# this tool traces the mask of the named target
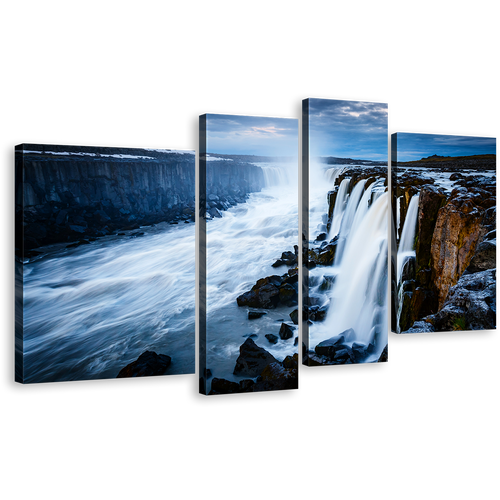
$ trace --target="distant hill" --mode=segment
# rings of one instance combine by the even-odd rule
[[[333,157],[320,157],[318,158],[321,163],[332,164],[358,165],[377,166],[386,166],[388,162],[384,161],[364,160],[359,159],[343,158]]]
[[[496,154],[484,154],[486,155],[481,155],[459,156],[456,157],[433,155],[423,159],[406,162],[398,162],[398,164],[413,164],[421,162],[423,163],[432,162],[441,162],[458,161],[477,160],[496,161]]]

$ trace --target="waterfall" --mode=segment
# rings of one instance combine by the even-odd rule
[[[385,342],[376,342],[378,335],[384,335],[387,330],[387,263],[388,193],[380,191],[380,184],[372,183],[363,194],[365,181],[360,181],[356,185],[348,201],[339,235],[344,247],[343,254],[336,255],[332,272],[336,273],[335,281],[329,292],[330,307],[324,322],[315,324],[311,331],[312,348],[321,341],[352,329],[354,333],[345,341],[349,342],[376,343],[376,351],[373,355],[378,356],[385,346]],[[376,195],[374,201],[368,206],[368,201],[372,195]]]
[[[354,220],[359,203],[363,193],[366,182],[366,180],[360,180],[355,186],[348,198],[347,203],[340,226],[339,235],[339,240],[336,252],[335,260],[340,263],[341,261]]]
[[[400,332],[400,319],[402,310],[403,300],[402,273],[404,265],[408,259],[415,256],[414,244],[417,222],[419,203],[419,194],[415,194],[411,199],[403,226],[397,254],[397,292],[398,298],[396,319],[397,317],[397,323],[396,327],[398,332]]]
[[[342,181],[339,187],[335,203],[331,226],[329,234],[329,237],[332,238],[338,234],[343,215],[345,210],[348,197],[348,189],[350,182],[350,177]]]
[[[419,194],[417,194],[412,197],[403,226],[397,254],[397,283],[401,280],[402,271],[404,264],[408,258],[415,255],[414,246],[417,218],[418,214]]]
[[[269,188],[270,187],[288,185],[290,182],[290,168],[273,165],[262,163],[256,163],[255,165],[259,166],[263,172],[265,183],[265,187]]]
[[[325,176],[329,183],[330,183],[335,186],[335,182],[337,179],[343,172],[345,168],[343,167],[337,168],[339,167],[332,167],[334,168],[330,168],[325,171]]]

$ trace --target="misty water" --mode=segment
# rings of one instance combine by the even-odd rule
[[[167,375],[194,372],[194,316],[195,260],[193,224],[160,224],[155,227],[141,228],[142,237],[118,236],[102,238],[90,244],[70,249],[53,247],[41,257],[24,265],[24,340],[26,381],[54,381],[116,377],[119,371],[147,350],[172,356],[172,363]],[[282,320],[292,325],[289,315],[296,307],[279,306],[257,320],[248,320],[248,307],[237,307],[236,298],[250,289],[258,279],[275,274],[285,274],[287,267],[273,268],[272,264],[286,251],[291,251],[298,242],[298,174],[296,165],[260,163],[266,180],[266,187],[207,223],[207,366],[215,377],[239,380],[232,374],[241,345],[249,335],[257,335],[253,340],[280,360],[297,352],[294,342],[299,333],[296,327],[294,338],[271,344],[264,336],[269,333],[278,334]],[[376,182],[367,190],[359,189],[345,195],[335,223],[345,248],[332,267],[313,269],[311,275],[335,274],[338,285],[322,297],[331,304],[326,320],[311,326],[311,346],[348,328],[355,328],[356,340],[368,342],[374,329],[386,317],[386,304],[379,300],[380,290],[386,281],[386,244],[387,195],[381,182]],[[311,190],[311,231],[314,221],[320,226],[327,211],[326,194],[334,185],[325,177],[322,184]],[[328,173],[335,178],[340,170]]]
[[[147,350],[171,356],[172,363],[166,374],[194,373],[195,245],[194,223],[174,225],[163,223],[155,227],[141,228],[142,237],[120,236],[107,237],[77,248],[49,248],[43,257],[24,265],[24,366],[26,382],[59,381],[116,377],[120,370]]]

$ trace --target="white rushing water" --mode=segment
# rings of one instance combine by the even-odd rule
[[[397,254],[397,261],[398,265],[397,270],[397,281],[399,284],[404,264],[409,257],[415,256],[414,244],[415,240],[417,222],[419,203],[419,194],[416,194],[411,198],[403,226]]]
[[[258,335],[254,339],[255,343],[264,348],[280,360],[298,351],[292,339],[271,345],[264,334],[278,334],[282,320],[291,324],[289,314],[295,307],[284,307],[268,310],[266,315],[256,320],[248,321],[248,307],[237,307],[236,298],[251,289],[258,279],[268,276],[286,274],[288,267],[273,268],[272,264],[286,251],[293,251],[298,242],[298,171],[296,165],[255,163],[263,168],[267,187],[249,196],[246,203],[239,204],[222,213],[222,217],[207,221],[207,366],[214,376],[234,380],[241,378],[232,375],[239,352],[239,348],[249,334]]]
[[[90,244],[71,249],[60,249],[24,266],[25,306],[25,368],[27,381],[51,381],[115,377],[120,370],[147,349],[173,357],[169,374],[184,373],[194,370],[194,225],[185,223],[175,226],[165,225],[143,229],[145,236],[104,238]],[[261,164],[268,187],[249,196],[247,202],[237,205],[222,213],[222,217],[207,222],[207,313],[208,365],[214,376],[236,379],[232,374],[240,346],[248,335],[256,334],[255,342],[280,360],[298,351],[292,339],[272,345],[264,338],[267,333],[277,334],[282,321],[290,323],[289,314],[295,307],[279,307],[258,320],[248,321],[248,308],[237,306],[236,298],[251,288],[258,279],[275,274],[284,274],[288,267],[272,268],[283,251],[292,251],[298,240],[297,166],[282,164]],[[356,331],[356,340],[368,342],[374,328],[386,320],[385,294],[379,292],[386,282],[387,194],[380,183],[374,183],[366,190],[359,188],[349,196],[346,192],[338,218],[348,213],[351,223],[348,227],[339,221],[340,238],[347,231],[343,260],[332,267],[312,269],[313,275],[335,274],[337,278],[334,286],[323,299],[332,302],[326,320],[311,327],[312,342],[319,342],[351,327]],[[311,218],[321,225],[327,210],[326,193],[333,185],[326,184],[323,179],[320,197],[311,197]]]
[[[333,224],[328,238],[334,237],[338,233],[339,241],[332,268],[319,266],[309,271],[311,284],[309,296],[319,300],[319,305],[330,305],[324,322],[316,322],[309,327],[311,350],[322,341],[351,329],[355,332],[346,338],[347,343],[357,342],[368,344],[373,341],[378,333],[383,339],[387,331],[387,263],[388,195],[384,185],[384,179],[380,179],[369,185],[365,190],[366,181],[362,180],[356,183],[351,193],[346,193],[350,179],[344,179],[339,187],[334,210],[333,221],[337,217],[342,219]],[[325,196],[325,180],[321,189],[321,180],[316,171],[311,178],[311,184],[315,180],[310,200],[313,216],[310,220],[311,231],[314,235],[314,204],[323,205],[317,197]],[[319,291],[325,276],[335,281],[328,291]],[[376,360],[387,342],[383,340],[377,344],[376,351],[368,361]]]
[[[194,224],[170,225],[140,229],[146,233],[141,237],[118,237],[106,238],[72,249],[60,249],[39,260],[24,265],[24,340],[26,381],[53,381],[116,377],[121,368],[134,361],[146,350],[171,356],[172,362],[168,374],[189,373],[194,371],[194,333],[195,279]]]

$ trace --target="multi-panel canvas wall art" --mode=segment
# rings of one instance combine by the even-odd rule
[[[393,257],[392,302],[392,330],[398,333],[408,333],[494,329],[496,325],[496,138],[406,133],[392,134],[391,156],[392,170]]]
[[[293,389],[298,387],[298,119],[208,114],[200,117],[199,185],[200,205],[199,229],[200,233],[200,290],[199,315],[200,333],[199,352],[200,394],[220,394]]]
[[[16,147],[16,352],[15,375],[17,381],[27,383],[195,373],[195,151],[41,145],[25,144]]]
[[[387,236],[389,197],[387,180],[388,142],[388,104],[368,102],[322,99],[305,99],[302,110],[302,167],[303,321],[303,364],[310,366],[368,363],[387,360],[388,302],[387,295],[388,273],[388,240]]]

